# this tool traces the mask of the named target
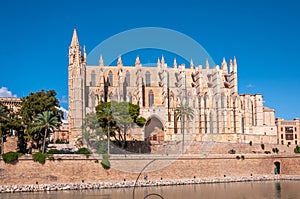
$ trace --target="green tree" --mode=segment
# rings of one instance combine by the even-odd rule
[[[23,98],[22,99],[21,105],[20,114],[25,125],[28,125],[32,123],[35,116],[45,111],[52,111],[58,118],[60,121],[63,117],[63,113],[62,111],[57,109],[58,106],[59,108],[59,102],[57,98],[56,97],[56,92],[53,90],[46,91],[42,90],[35,93],[30,93],[27,97]]]
[[[32,133],[36,133],[41,134],[41,132],[43,132],[43,136],[42,141],[43,142],[42,147],[42,153],[45,153],[45,148],[46,138],[48,135],[50,130],[51,131],[53,132],[60,127],[61,123],[60,119],[51,111],[45,111],[41,113],[36,115],[34,118],[34,122],[33,123],[30,127],[30,132]]]
[[[182,153],[184,153],[184,137],[185,123],[186,119],[189,120],[193,120],[194,116],[194,112],[192,108],[187,105],[189,104],[185,103],[186,104],[181,103],[175,110],[175,117],[178,122],[179,118],[181,120],[181,124],[182,142]]]
[[[103,137],[104,139],[104,132],[99,123],[96,113],[88,113],[90,114],[86,114],[84,121],[83,128],[82,126],[83,139],[86,143],[88,147],[91,147],[97,150],[97,152],[100,147],[101,149],[101,145],[104,144]]]
[[[138,105],[135,105],[128,102],[101,102],[96,108],[96,112],[100,125],[104,130],[106,134],[111,133],[108,137],[113,136],[118,143],[125,149],[126,141],[127,131],[135,125],[142,127],[145,123],[145,118],[139,116],[140,114],[140,109]]]
[[[5,137],[7,134],[9,129],[8,125],[9,119],[9,112],[7,108],[5,107],[7,106],[5,106],[0,103],[0,129],[1,145],[1,154],[3,154],[4,148],[4,141]]]
[[[24,147],[24,143],[23,145],[22,143],[30,141],[31,145],[30,148],[34,147],[39,148],[42,146],[41,141],[43,141],[43,135],[36,132],[32,132],[30,129],[32,124],[34,123],[34,119],[37,115],[42,113],[45,111],[50,111],[57,117],[60,122],[63,117],[63,112],[56,107],[59,107],[59,102],[57,98],[56,97],[56,92],[53,90],[46,91],[42,90],[35,93],[31,93],[26,97],[22,98],[21,107],[19,114],[22,119],[22,123],[25,127],[25,131],[26,133],[19,134],[19,135],[21,139],[19,140],[25,140],[19,145]]]

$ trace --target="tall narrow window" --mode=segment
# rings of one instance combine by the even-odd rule
[[[132,103],[132,96],[130,92],[128,95],[128,99],[129,103]]]
[[[210,132],[212,135],[213,131],[213,116],[211,112],[210,116],[209,120],[210,119],[209,123],[210,121]]]
[[[130,74],[128,70],[126,73],[125,82],[126,82],[126,86],[130,86]]]
[[[256,124],[255,125],[255,120],[254,107],[252,100],[251,102],[251,106],[252,120],[252,125],[255,126]]]
[[[108,76],[109,86],[113,86],[113,75],[112,71],[109,71]]]
[[[91,74],[91,86],[96,86],[96,76],[95,71],[92,71]]]
[[[93,92],[91,95],[91,107],[94,108],[95,106],[95,94]]]
[[[148,102],[150,108],[154,103],[154,95],[152,91],[150,91],[148,95]]]
[[[151,72],[147,71],[145,76],[146,78],[146,87],[150,87],[150,81],[151,81],[150,77],[150,73]]]

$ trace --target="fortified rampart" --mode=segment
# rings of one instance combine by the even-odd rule
[[[274,162],[280,162],[280,173],[284,175],[300,175],[300,156],[294,155],[248,154],[244,155],[244,160],[235,158],[242,154],[232,154],[214,155],[212,154],[207,156],[201,155],[187,155],[179,157],[172,155],[112,155],[110,158],[112,168],[109,170],[104,170],[101,165],[101,156],[91,156],[87,158],[85,155],[55,155],[55,161],[49,161],[48,159],[44,165],[33,161],[31,156],[22,156],[16,164],[5,164],[3,160],[0,160],[0,185],[17,184],[38,184],[67,183],[93,182],[135,180],[145,165],[154,160],[141,175],[141,182],[144,175],[148,175],[148,180],[173,179],[215,177],[226,177],[253,176],[270,175],[274,174]]]

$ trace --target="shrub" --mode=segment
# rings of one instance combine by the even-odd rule
[[[244,155],[241,155],[241,159],[244,160],[245,159]]]
[[[264,150],[265,148],[265,146],[262,142],[261,147],[261,149]]]
[[[230,154],[235,154],[237,152],[233,149],[231,149],[227,152]]]
[[[103,158],[101,162],[102,167],[107,170],[108,169],[110,169],[111,164],[110,166],[109,155],[107,154],[103,154],[102,156]]]
[[[61,154],[61,151],[56,149],[51,149],[46,153],[49,154]]]
[[[34,154],[32,154],[33,159],[35,162],[39,162],[40,164],[44,164],[46,160],[47,155],[42,153],[40,151]]]
[[[276,148],[272,148],[273,153],[277,153],[278,155],[279,149],[277,147]]]
[[[241,156],[236,156],[236,160],[237,158],[239,161],[240,157]]]
[[[76,150],[76,154],[91,154],[91,153],[87,148],[83,147],[84,148],[80,148],[77,152]]]
[[[269,151],[264,151],[265,154],[271,154],[271,152]]]
[[[252,146],[252,141],[251,142],[250,140],[249,145]]]
[[[2,154],[2,157],[5,163],[7,163],[12,164],[17,162],[18,160],[18,156],[19,158],[22,154],[15,152],[9,152]]]
[[[297,145],[294,149],[294,153],[300,153],[300,147]]]
[[[57,139],[55,142],[55,144],[69,144],[69,141],[68,141],[61,139]]]
[[[52,156],[48,156],[48,159],[51,161],[55,161],[55,158]]]

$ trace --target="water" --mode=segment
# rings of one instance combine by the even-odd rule
[[[173,186],[139,188],[136,189],[135,199],[140,199],[144,198],[153,199],[159,198],[172,199],[249,199],[300,199],[300,181],[277,181],[279,182],[270,181],[268,182],[256,182],[234,183],[206,184],[195,185]],[[0,199],[133,199],[133,192],[131,187],[126,189],[117,189],[74,191],[66,191],[31,193],[10,193],[0,194]],[[162,197],[154,196],[145,197],[152,193],[158,194]]]

